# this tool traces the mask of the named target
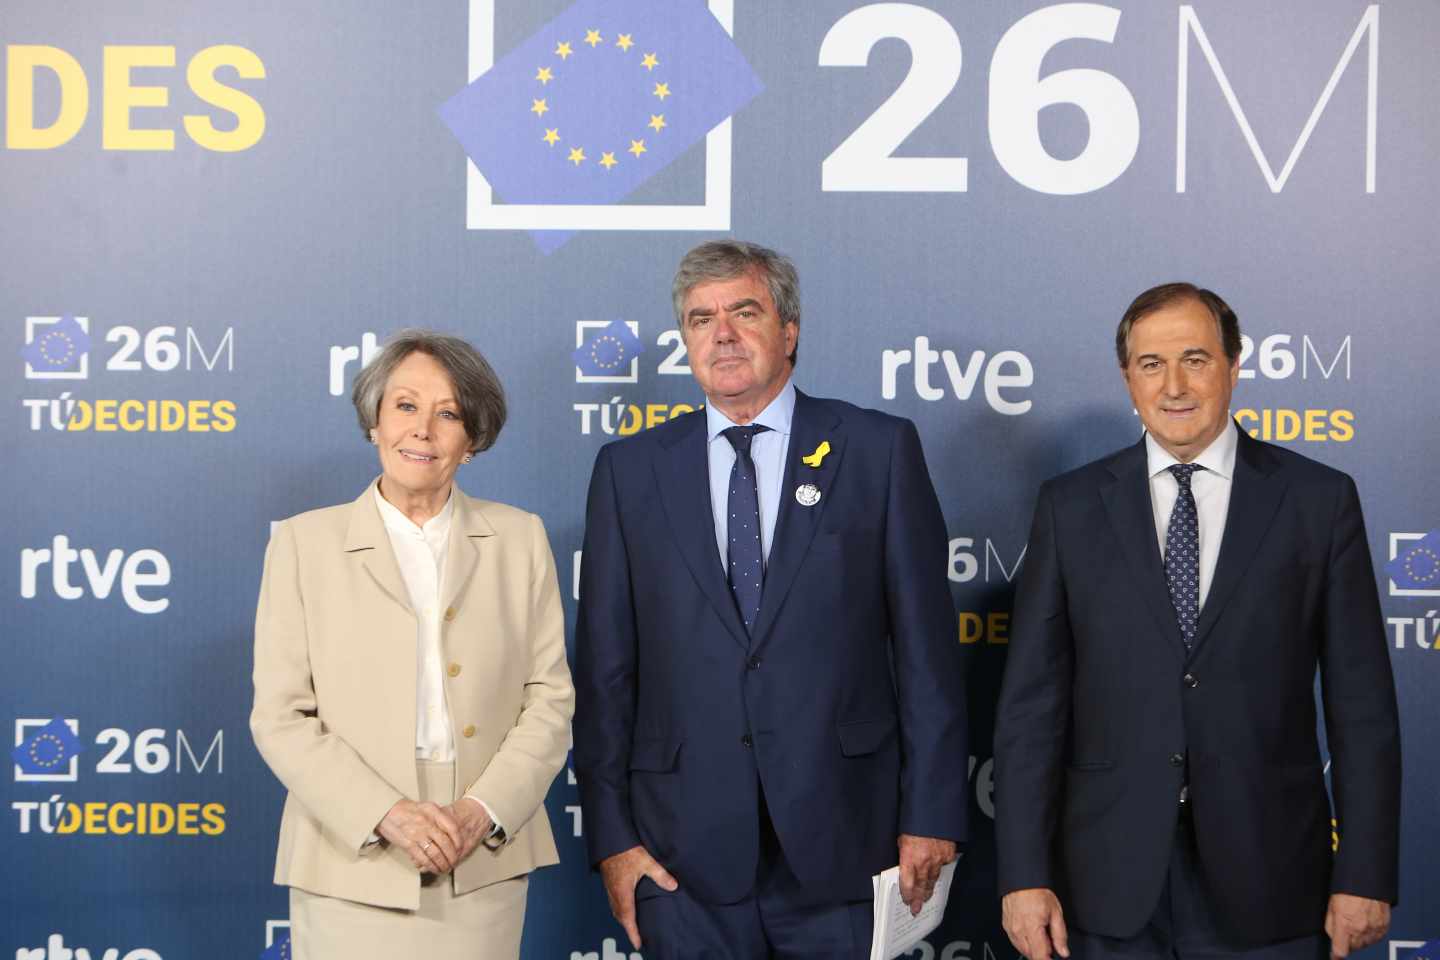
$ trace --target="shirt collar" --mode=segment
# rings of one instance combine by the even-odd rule
[[[1238,442],[1238,434],[1235,422],[1231,419],[1218,437],[1198,456],[1191,462],[1228,480],[1233,478]],[[1152,478],[1181,462],[1163,447],[1147,432],[1145,438],[1148,474]]]
[[[762,425],[780,435],[789,435],[796,401],[796,392],[793,381],[788,381],[780,393],[752,420],[752,424]],[[724,430],[738,425],[711,403],[706,403],[707,440],[713,442]]]
[[[422,526],[418,526],[407,516],[382,496],[378,482],[374,488],[374,495],[383,523],[387,529],[393,532],[413,536],[420,533],[427,541],[443,538],[448,534],[454,510],[454,501],[453,488],[442,509]]]

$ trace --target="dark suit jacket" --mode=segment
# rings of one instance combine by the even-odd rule
[[[1233,937],[1258,944],[1319,932],[1331,891],[1396,902],[1400,772],[1399,738],[1394,686],[1357,491],[1348,476],[1284,449],[1253,440],[1241,431],[1221,552],[1188,658],[1164,580],[1152,511],[1144,442],[1045,483],[1041,490],[1018,594],[996,729],[997,834],[1000,893],[1036,886],[1056,889],[1070,922],[1089,932],[1122,938],[1137,933],[1153,913],[1168,865],[1186,763],[1203,875]],[[1340,845],[1332,857],[1331,820],[1318,745],[1314,685],[1319,667]]]
[[[761,786],[780,843],[801,883],[821,901],[869,898],[871,874],[897,863],[897,833],[964,840],[968,746],[956,618],[945,575],[946,531],[914,426],[906,420],[797,392],[782,498],[755,631],[748,637],[732,598],[717,550],[710,503],[704,411],[688,414],[599,451],[589,492],[576,643],[577,701],[574,757],[592,863],[641,843],[694,895],[710,902],[734,902],[752,890],[758,864]],[[809,482],[823,492],[819,503],[806,508],[793,498],[798,485]],[[817,469],[800,462],[827,439],[832,449]]]

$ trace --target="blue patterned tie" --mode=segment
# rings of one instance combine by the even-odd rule
[[[760,425],[729,427],[722,432],[735,450],[735,459],[730,476],[728,499],[728,579],[738,610],[744,621],[747,633],[752,629],[760,606],[764,571],[759,508],[754,464],[751,454],[751,444],[755,435],[770,428]]]
[[[1175,464],[1168,468],[1175,477],[1178,485],[1178,494],[1170,517],[1165,544],[1164,571],[1171,600],[1176,612],[1180,632],[1187,651],[1191,649],[1195,636],[1199,610],[1199,588],[1198,519],[1197,510],[1191,487],[1192,474],[1203,467],[1193,464]]]

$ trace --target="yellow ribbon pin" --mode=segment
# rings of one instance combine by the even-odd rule
[[[802,457],[802,462],[811,467],[816,468],[820,467],[825,456],[830,452],[831,448],[828,439],[821,442],[812,454]]]

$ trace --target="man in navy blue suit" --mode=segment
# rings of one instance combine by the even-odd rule
[[[792,385],[800,319],[798,278],[788,259],[752,243],[705,243],[685,255],[672,287],[678,322],[706,407],[600,450],[589,491],[576,646],[575,760],[590,858],[602,875],[614,915],[649,958],[867,957],[871,932],[871,875],[900,863],[902,896],[917,912],[966,835],[968,745],[956,621],[943,566],[948,538],[913,423],[842,402],[809,397]]]
[[[1027,960],[1075,956],[1077,960],[1321,960],[1344,956],[1383,937],[1398,893],[1400,750],[1395,692],[1359,498],[1350,476],[1240,432],[1228,412],[1242,352],[1238,319],[1218,295],[1187,283],[1171,283],[1141,293],[1121,318],[1115,342],[1120,368],[1146,433],[1137,444],[1046,482],[1040,492],[1020,585],[996,724],[996,830],[1004,926]],[[1339,848],[1332,853],[1331,806],[1322,771],[1314,691],[1319,671]]]

